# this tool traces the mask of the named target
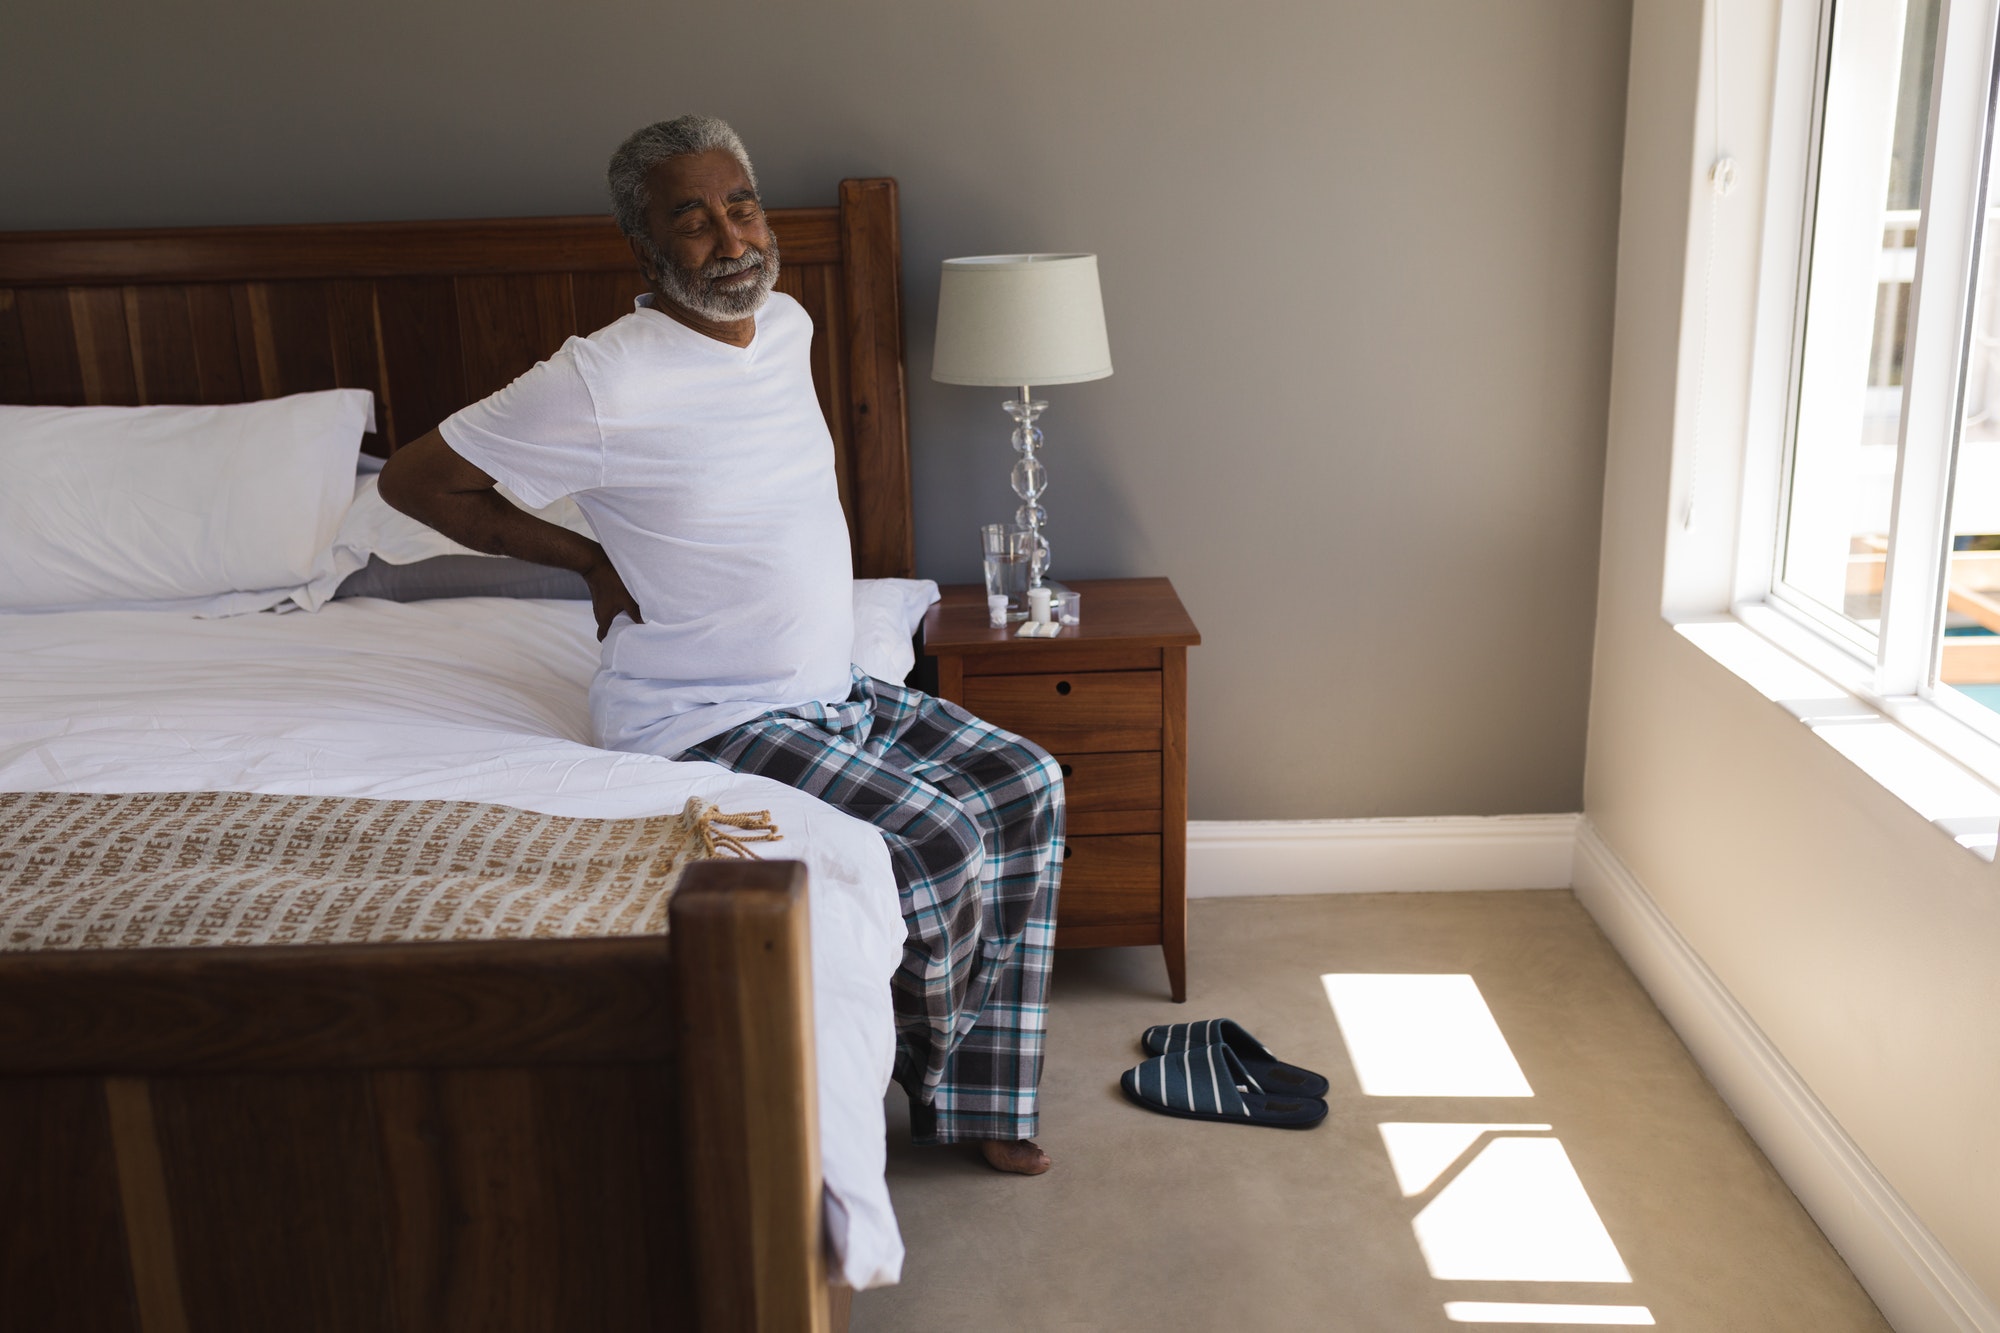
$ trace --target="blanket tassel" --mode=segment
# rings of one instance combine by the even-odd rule
[[[749,844],[784,840],[768,810],[728,814],[711,807],[703,812],[697,825],[704,852],[709,857],[728,856],[740,859],[761,859]]]

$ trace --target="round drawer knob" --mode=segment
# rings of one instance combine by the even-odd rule
[[[1069,844],[1065,843],[1062,849],[1062,860],[1067,861],[1072,853]]]
[[[1063,680],[1056,683],[1056,692],[1060,695],[1067,695],[1071,693],[1072,687],[1070,682]]]
[[[1060,770],[1063,777],[1067,778],[1072,777],[1074,772],[1073,765],[1066,763],[1060,764]]]

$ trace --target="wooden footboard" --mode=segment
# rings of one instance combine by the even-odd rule
[[[673,902],[669,937],[428,944],[0,954],[0,1280],[10,1328],[176,1332],[183,1330],[820,1330],[833,1316],[823,1257],[804,867],[796,863],[705,862],[690,868]]]

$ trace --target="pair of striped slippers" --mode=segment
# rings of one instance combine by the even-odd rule
[[[1328,1081],[1317,1073],[1280,1061],[1245,1029],[1228,1018],[1150,1027],[1142,1036],[1142,1045],[1155,1056],[1123,1074],[1120,1085],[1128,1099],[1149,1110],[1176,1117],[1303,1129],[1319,1124],[1327,1114]]]

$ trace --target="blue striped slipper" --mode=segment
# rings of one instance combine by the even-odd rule
[[[1228,1046],[1217,1044],[1199,1048],[1186,1048],[1144,1062],[1121,1075],[1121,1086],[1128,1099],[1149,1110],[1176,1117],[1303,1129],[1320,1123],[1329,1108],[1321,1099],[1269,1094],[1260,1089]]]
[[[1318,1073],[1277,1060],[1254,1036],[1234,1021],[1224,1018],[1149,1027],[1142,1036],[1142,1045],[1150,1054],[1161,1055],[1217,1043],[1230,1048],[1261,1089],[1273,1093],[1284,1093],[1304,1097],[1324,1097],[1330,1088],[1327,1080]]]

